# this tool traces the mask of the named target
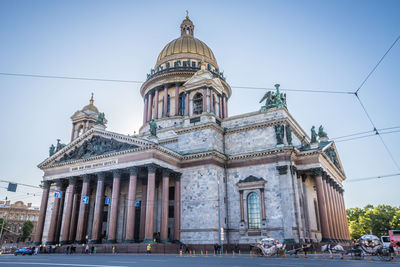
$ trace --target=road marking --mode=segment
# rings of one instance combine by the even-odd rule
[[[13,265],[17,264],[24,265],[22,264],[31,265],[41,265],[60,266],[74,266],[93,267],[127,267],[129,266],[115,265],[102,265],[84,264],[77,264],[59,263],[54,263],[38,262],[32,263],[34,262],[14,262],[16,261],[10,262],[0,261],[0,263],[6,263],[13,264]]]

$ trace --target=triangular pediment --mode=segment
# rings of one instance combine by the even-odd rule
[[[145,146],[151,145],[154,143],[145,140],[130,136],[127,136],[94,128],[84,134],[38,165],[39,168],[46,168],[46,167],[58,164],[66,163],[78,160],[87,159],[93,157],[115,153],[123,151],[136,149]]]
[[[205,81],[213,80],[213,76],[212,73],[206,70],[201,70],[197,72],[189,79],[189,80],[185,82],[184,86],[189,86],[192,84],[196,84],[200,82]]]
[[[344,175],[345,172],[341,163],[337,149],[334,143],[335,142],[329,142],[322,150],[323,152],[326,156],[336,168],[340,170],[340,172]]]

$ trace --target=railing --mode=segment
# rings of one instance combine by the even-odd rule
[[[183,71],[196,72],[200,70],[200,67],[184,66],[181,66],[177,67],[172,67],[163,69],[156,71],[157,70],[152,70],[152,73],[148,74],[147,75],[147,80],[159,75],[172,72],[179,72]],[[221,72],[210,71],[213,75],[215,77],[223,79],[225,81],[226,79]]]

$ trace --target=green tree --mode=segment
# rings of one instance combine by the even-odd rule
[[[3,234],[6,232],[8,232],[7,226],[7,222],[4,222],[6,221],[2,218],[0,218],[0,232],[3,227]],[[4,227],[3,225],[4,223]]]
[[[363,234],[371,234],[379,236],[386,235],[388,234],[388,230],[395,229],[400,229],[400,207],[393,207],[389,205],[380,205],[376,207],[370,205],[366,205],[363,209],[359,208],[346,209],[349,225],[350,235],[352,239],[356,239],[360,238]]]
[[[34,226],[32,222],[30,221],[25,221],[23,226],[21,230],[22,232],[21,240],[24,242],[31,234]]]

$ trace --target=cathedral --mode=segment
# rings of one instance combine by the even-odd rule
[[[44,172],[42,184],[43,193],[34,244],[77,244],[160,243],[171,244],[180,242],[194,246],[220,244],[253,244],[265,237],[271,237],[287,243],[318,242],[334,241],[346,242],[350,239],[343,195],[343,182],[346,178],[335,144],[329,139],[322,126],[317,131],[313,126],[310,137],[288,111],[286,95],[280,92],[278,83],[275,90],[266,93],[258,110],[235,116],[228,116],[228,104],[233,91],[220,69],[213,51],[203,42],[196,38],[192,22],[187,15],[180,26],[180,37],[169,42],[158,55],[155,65],[140,88],[144,103],[143,124],[136,135],[124,135],[106,130],[107,120],[94,104],[93,95],[89,104],[71,115],[72,129],[70,143],[50,146],[49,157],[37,166]]]

